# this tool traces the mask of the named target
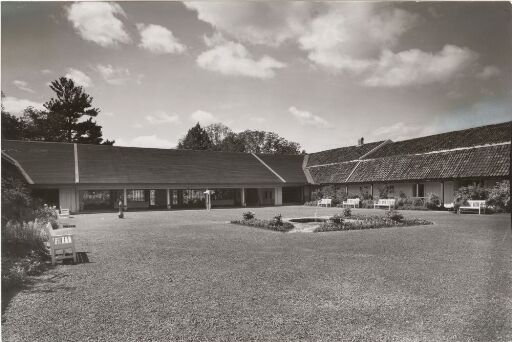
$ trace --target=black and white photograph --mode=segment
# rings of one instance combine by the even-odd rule
[[[510,199],[512,120],[512,4],[504,1],[372,1],[204,0],[198,1],[1,1],[1,342],[100,341],[418,341],[512,342],[512,224]]]

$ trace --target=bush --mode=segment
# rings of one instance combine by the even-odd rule
[[[3,229],[2,240],[2,254],[10,256],[23,257],[34,253],[41,256],[45,256],[47,252],[45,243],[48,239],[44,226],[37,222],[20,223],[15,221],[9,221]]]
[[[344,220],[343,216],[337,214],[333,216],[328,220],[335,225],[342,225],[344,221]]]
[[[435,210],[439,209],[442,205],[441,200],[441,198],[435,194],[431,193],[430,192],[427,196],[425,203],[425,205],[428,209]]]
[[[247,211],[242,214],[244,220],[250,220],[255,218],[255,213],[250,211]]]
[[[350,208],[346,208],[344,209],[343,210],[343,216],[346,217],[351,217],[351,210]]]
[[[43,226],[43,228],[48,224],[46,223],[51,223],[51,224],[54,229],[58,228],[58,216],[56,210],[52,208],[45,206],[41,208],[37,210],[36,209],[35,216],[36,218],[38,223]]]
[[[468,200],[486,200],[489,195],[489,189],[483,187],[479,185],[475,186],[471,185],[469,186],[464,186],[455,191],[454,198],[454,211],[458,213],[460,206],[468,205]]]
[[[498,183],[493,187],[489,190],[488,197],[486,204],[494,209],[495,211],[502,212],[504,211],[509,212],[511,211],[510,198],[510,181],[503,181]]]
[[[374,201],[370,199],[364,199],[360,202],[361,208],[369,208],[373,209],[374,207]]]
[[[402,222],[404,219],[403,215],[397,211],[395,210],[388,210],[386,213],[386,217],[393,221],[398,222]]]
[[[271,225],[277,226],[275,227],[281,226],[283,225],[282,216],[283,215],[279,214],[275,216],[274,217],[271,222],[273,224]]]
[[[306,206],[317,206],[318,204],[318,202],[316,201],[308,201],[303,204]]]
[[[33,219],[33,208],[34,202],[30,195],[29,191],[23,182],[17,179],[9,177],[2,177],[1,184],[2,215],[2,226],[12,219],[21,222],[31,220]]]
[[[328,185],[326,186],[322,186],[312,192],[311,197],[312,200],[317,201],[321,199],[326,198],[332,199],[332,206],[336,206],[341,203],[347,199],[347,195],[344,188],[338,188],[333,185]]]

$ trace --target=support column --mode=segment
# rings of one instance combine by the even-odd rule
[[[373,184],[370,184],[371,190],[371,195],[373,200],[374,195],[374,191],[373,187],[374,189]]]
[[[345,192],[347,196],[348,194],[348,185],[345,185]]]
[[[276,187],[274,193],[275,191],[275,194],[274,205],[278,206],[282,205],[282,187]]]
[[[170,189],[166,189],[166,197],[167,209],[171,209],[170,194]]]
[[[125,189],[127,188],[123,189],[123,204],[126,210],[127,208],[127,189]]]
[[[444,190],[444,181],[442,181],[441,184],[441,204],[444,208],[445,199]]]
[[[241,203],[244,208],[246,206],[245,195],[245,188],[241,188]]]

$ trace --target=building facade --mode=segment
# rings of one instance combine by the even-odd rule
[[[212,207],[247,206],[262,206],[303,203],[309,200],[312,189],[330,184],[352,196],[368,195],[376,198],[384,191],[394,197],[403,196],[421,199],[430,193],[437,194],[445,204],[453,202],[453,192],[461,186],[476,183],[488,185],[510,177],[510,149],[512,122],[497,124],[395,142],[388,140],[366,143],[304,155],[268,155],[241,153],[141,148],[77,144],[2,140],[2,166],[17,171],[36,195],[49,204],[79,212],[115,210],[120,202],[129,209],[161,209],[204,208],[204,190],[213,190]]]

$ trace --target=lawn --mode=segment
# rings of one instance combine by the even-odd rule
[[[89,263],[59,266],[48,271],[12,299],[3,315],[2,336],[4,341],[121,341],[220,340],[427,341],[512,341],[512,241],[509,215],[459,215],[443,212],[403,212],[405,217],[427,218],[435,224],[425,226],[317,233],[282,233],[232,224],[227,221],[240,218],[244,209],[220,209],[211,211],[182,211],[128,212],[122,221],[114,213],[82,215],[74,217],[79,250],[88,250]],[[285,217],[311,215],[331,215],[340,209],[301,207],[253,208],[257,217],[269,219],[279,212]],[[354,210],[363,214],[384,213],[377,210]]]

